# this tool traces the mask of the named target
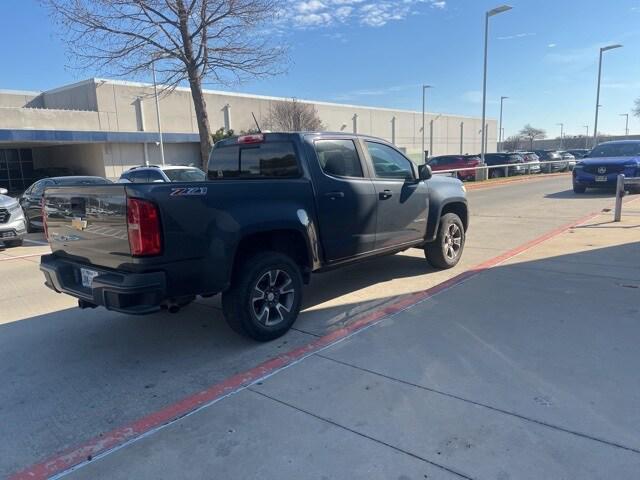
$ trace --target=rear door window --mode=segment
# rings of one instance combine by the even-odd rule
[[[353,140],[329,139],[325,140],[316,140],[314,143],[320,165],[324,173],[332,176],[361,178],[364,176],[361,163]]]

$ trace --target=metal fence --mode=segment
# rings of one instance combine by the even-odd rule
[[[442,174],[454,177],[463,178],[467,179],[470,176],[466,173],[473,171],[473,180],[478,181],[490,178],[515,176],[529,174],[533,174],[542,172],[549,173],[554,172],[553,168],[553,164],[563,164],[565,167],[558,168],[555,172],[566,171],[574,167],[566,160],[555,160],[553,161],[542,161],[506,164],[494,165],[482,165],[474,167],[467,167],[455,169],[439,170],[434,170],[433,173],[438,175]]]

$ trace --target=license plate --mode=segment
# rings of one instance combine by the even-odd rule
[[[83,268],[81,268],[81,278],[83,287],[90,288],[92,287],[93,280],[99,273],[99,272]]]
[[[596,176],[595,179],[596,182],[607,182],[607,176]]]

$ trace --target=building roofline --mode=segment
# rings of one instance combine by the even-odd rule
[[[422,115],[421,111],[402,109],[396,109],[385,107],[377,107],[321,101],[297,98],[295,100],[304,103],[333,107],[350,108],[356,109],[385,111],[395,113],[408,113]],[[203,93],[216,95],[276,101],[284,101],[291,100],[292,97],[282,97],[243,93],[208,89],[203,89]],[[137,82],[122,80],[117,80],[101,78],[94,78],[93,81],[97,83],[102,82],[117,85],[136,87],[153,88],[153,84],[141,82]],[[449,117],[455,117],[467,119],[479,120],[480,117],[447,113],[440,113],[441,115]],[[175,90],[186,92],[190,92],[189,87],[176,87]],[[437,112],[425,112],[426,115],[437,115]],[[497,120],[487,116],[487,120]]]
[[[9,94],[22,95],[37,96],[43,93],[42,91],[17,90],[7,89],[0,89],[0,94]]]
[[[93,78],[89,78],[81,81],[47,90],[41,93],[49,94],[61,92],[67,90],[73,89],[84,85],[97,83],[97,79]]]

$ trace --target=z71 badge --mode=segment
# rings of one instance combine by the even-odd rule
[[[170,196],[201,196],[206,195],[207,191],[207,187],[180,187],[176,188],[172,188],[171,191]]]

